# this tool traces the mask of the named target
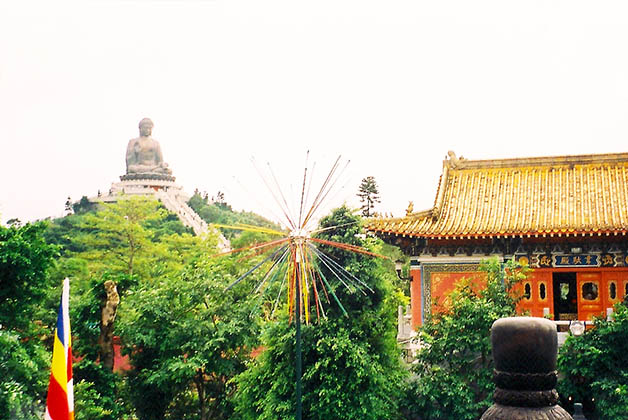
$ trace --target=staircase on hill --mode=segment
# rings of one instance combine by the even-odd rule
[[[188,205],[185,197],[179,194],[177,190],[159,190],[155,192],[155,196],[159,199],[166,209],[176,214],[184,225],[191,228],[198,237],[210,231],[209,225]],[[217,233],[219,242],[218,245],[222,251],[227,251],[231,249],[229,241],[219,232],[212,228],[211,229]]]

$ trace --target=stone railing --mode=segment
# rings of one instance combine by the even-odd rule
[[[168,210],[176,214],[185,226],[192,228],[196,235],[200,235],[208,231],[208,227],[206,222],[200,218],[196,212],[186,203],[185,198],[177,194],[176,191],[168,191],[160,190],[155,193],[156,196]]]
[[[193,229],[194,233],[199,236],[211,231],[215,232],[218,236],[218,246],[223,252],[231,250],[229,241],[219,232],[213,228],[210,228],[208,224],[187,204],[187,197],[177,193],[177,190],[158,190],[155,194],[156,196],[168,210],[176,214],[184,225]]]
[[[404,306],[398,306],[398,329],[397,340],[404,354],[404,358],[406,362],[410,363],[415,359],[417,351],[421,347],[417,337],[417,331],[412,326],[412,317],[410,311],[410,305],[407,305],[404,312]]]
[[[397,340],[404,353],[404,357],[406,361],[411,362],[416,356],[417,351],[421,346],[417,336],[417,331],[412,326],[410,309],[409,305],[404,308],[403,306],[398,306],[398,329]],[[578,335],[593,325],[593,321],[577,320],[570,321],[566,320],[559,320],[557,321],[549,320],[556,326],[558,349],[564,344],[568,336],[575,333],[570,331],[570,327],[575,326],[583,331],[575,331]],[[613,312],[611,308],[607,312],[607,319],[611,320]]]

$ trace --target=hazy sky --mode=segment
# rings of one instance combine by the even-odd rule
[[[124,155],[128,140],[138,135],[137,123],[145,116],[156,122],[153,133],[178,181],[187,190],[223,191],[233,207],[262,212],[259,201],[269,202],[249,159],[253,156],[262,166],[268,160],[287,191],[299,189],[306,151],[310,149],[320,175],[339,154],[351,162],[340,183],[344,186],[332,201],[357,205],[355,195],[360,179],[373,174],[381,189],[380,211],[403,215],[410,199],[417,210],[429,208],[433,202],[444,156],[451,149],[469,159],[619,152],[627,152],[628,121],[628,1],[446,1],[323,1],[219,1],[4,1],[0,2],[0,212],[3,222],[16,216],[24,221],[62,214],[65,200],[106,191],[125,171]]]

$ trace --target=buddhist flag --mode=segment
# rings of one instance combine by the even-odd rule
[[[73,387],[72,368],[71,341],[69,314],[69,279],[65,278],[63,285],[63,290],[58,315],[54,339],[54,344],[50,379],[48,391],[45,415],[45,420],[74,420],[74,414]]]

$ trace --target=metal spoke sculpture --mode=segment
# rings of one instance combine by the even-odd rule
[[[316,216],[322,204],[336,185],[343,171],[339,171],[341,159],[340,155],[331,168],[318,192],[310,202],[309,198],[312,177],[308,175],[308,169],[307,158],[303,176],[298,214],[294,215],[278,182],[269,164],[269,170],[273,182],[268,182],[256,166],[259,173],[281,211],[285,232],[268,228],[242,224],[234,225],[214,224],[218,227],[265,233],[277,236],[277,239],[236,249],[219,255],[224,255],[247,251],[254,251],[254,255],[267,254],[264,258],[228,286],[227,291],[256,271],[265,267],[265,273],[255,289],[255,293],[263,293],[271,283],[279,283],[280,287],[272,312],[276,309],[286,285],[287,306],[291,318],[295,320],[296,335],[295,340],[296,364],[296,420],[302,419],[301,395],[301,380],[302,372],[301,349],[301,322],[309,323],[312,316],[310,308],[315,308],[317,318],[326,317],[325,306],[335,302],[346,317],[348,314],[334,290],[334,284],[339,284],[351,291],[357,291],[366,294],[373,291],[367,284],[346,270],[332,258],[321,251],[317,246],[322,245],[334,247],[351,252],[377,257],[382,257],[359,246],[316,238],[315,234],[339,227],[335,226],[319,229],[315,228]]]

